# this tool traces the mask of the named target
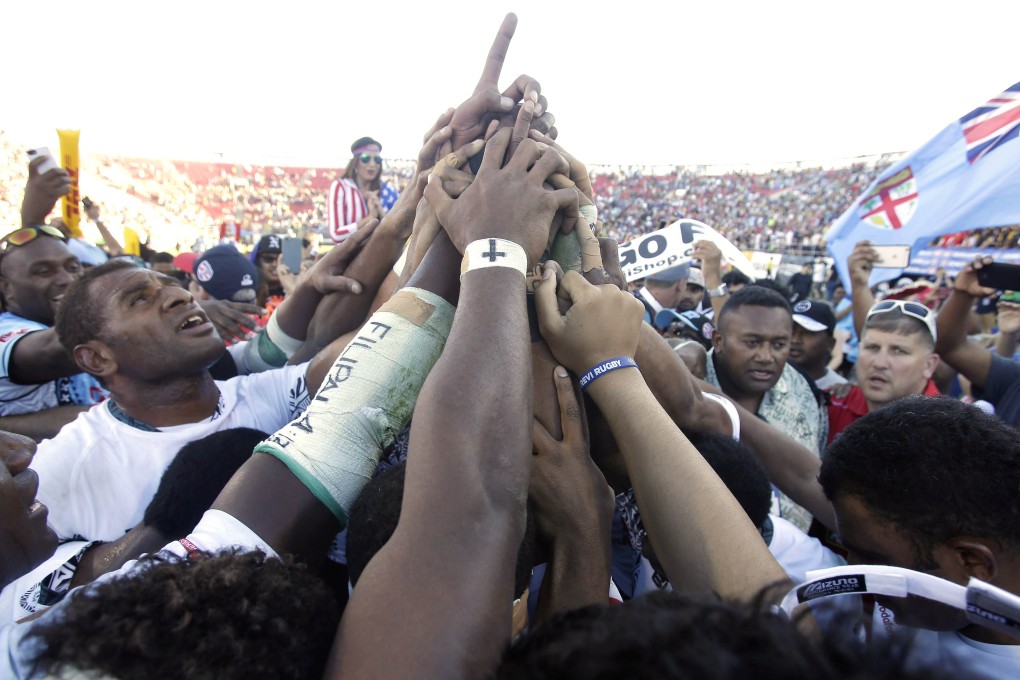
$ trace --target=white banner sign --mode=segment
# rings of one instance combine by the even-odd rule
[[[661,229],[621,245],[619,251],[621,265],[627,281],[637,280],[666,269],[692,261],[693,243],[699,240],[707,240],[715,242],[722,252],[723,259],[737,269],[753,279],[758,277],[752,264],[740,250],[712,228],[698,221],[687,219],[683,219]]]

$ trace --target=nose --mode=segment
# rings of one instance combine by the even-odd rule
[[[192,294],[185,288],[173,285],[165,285],[160,290],[160,294],[162,298],[162,305],[163,310],[169,310],[181,304],[191,304],[194,300]]]

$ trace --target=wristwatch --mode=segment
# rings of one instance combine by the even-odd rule
[[[728,294],[728,287],[726,283],[722,283],[721,285],[716,288],[712,289],[708,291],[708,296],[711,298],[718,298],[724,296]]]

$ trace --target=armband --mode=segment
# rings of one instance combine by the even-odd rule
[[[618,369],[631,367],[638,368],[636,363],[631,357],[616,357],[618,358],[609,359],[597,365],[588,371],[579,378],[579,384],[582,389],[586,389],[591,382],[608,373]]]
[[[496,267],[504,267],[514,269],[526,276],[527,272],[527,256],[523,248],[515,242],[498,238],[488,238],[474,241],[468,244],[465,249],[461,267],[461,280],[467,272],[481,268]]]

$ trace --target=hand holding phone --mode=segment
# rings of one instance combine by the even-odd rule
[[[873,245],[872,248],[878,255],[879,259],[873,261],[871,266],[882,268],[904,268],[908,266],[910,258],[911,248],[909,245]]]
[[[59,167],[46,146],[34,149],[27,150],[27,154],[30,164],[38,158],[43,158],[42,162],[35,166],[36,174],[41,175]]]
[[[282,251],[282,263],[294,274],[300,274],[302,261],[303,249],[302,239],[288,237],[283,240]]]
[[[1007,291],[1020,291],[1020,265],[993,262],[984,265],[976,271],[978,283],[984,287]]]

